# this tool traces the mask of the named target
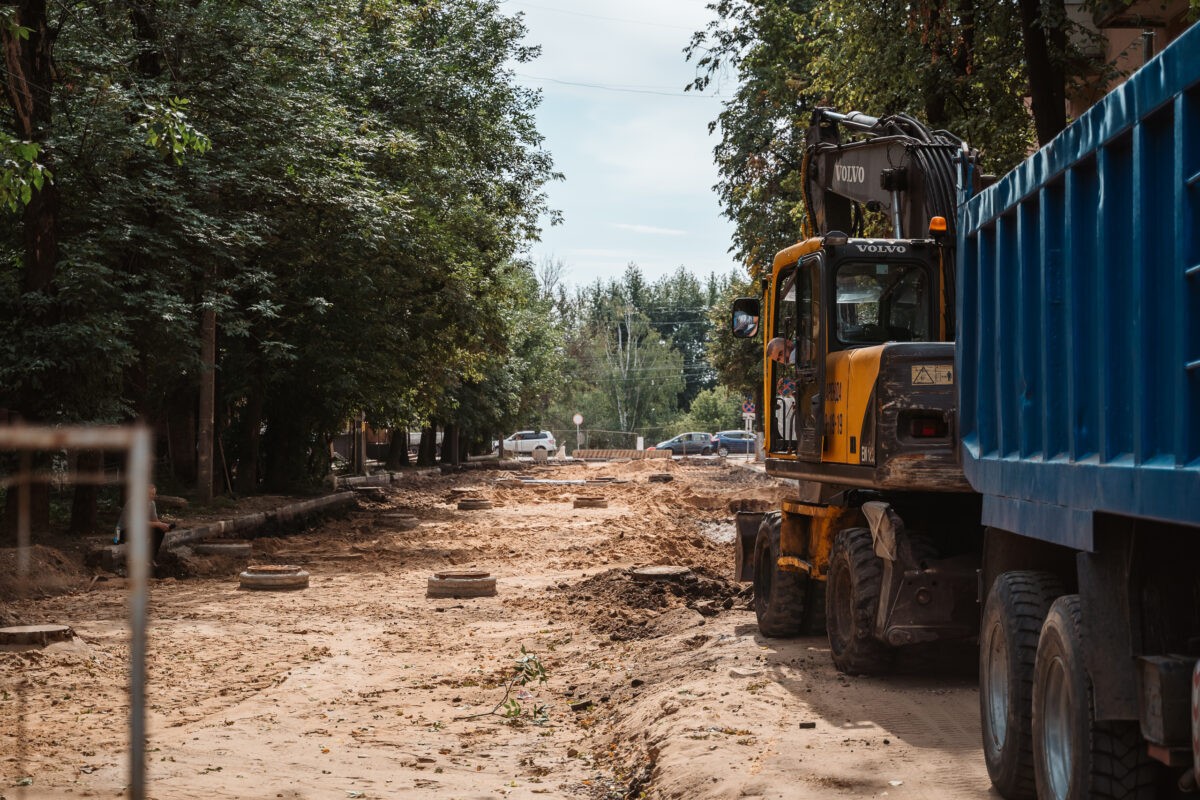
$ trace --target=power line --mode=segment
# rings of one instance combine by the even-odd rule
[[[627,95],[658,95],[662,97],[700,97],[706,100],[725,100],[721,95],[702,95],[697,92],[685,92],[663,91],[658,89],[640,88],[633,86],[614,86],[597,83],[585,83],[580,80],[562,80],[520,72],[514,72],[516,77],[532,80],[546,80],[546,82],[562,84],[566,86],[580,86],[584,89],[599,89],[603,91],[612,91],[623,92]]]

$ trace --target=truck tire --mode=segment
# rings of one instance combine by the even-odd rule
[[[998,576],[989,590],[982,619],[979,654],[980,714],[984,754],[989,775],[998,792],[1008,800],[1032,800],[1035,796],[1031,718],[1034,665],[1039,634],[1053,600],[1065,593],[1062,583],[1054,574],[1037,571],[1010,571]]]
[[[1034,674],[1032,716],[1034,767],[1037,795],[1042,800],[1150,800],[1155,797],[1156,768],[1149,758],[1136,721],[1098,721],[1093,716],[1092,686],[1084,664],[1081,636],[1079,595],[1068,595],[1059,598],[1052,604],[1042,628],[1037,649]]]
[[[838,670],[848,674],[870,675],[887,672],[893,665],[894,649],[874,637],[873,630],[882,588],[883,562],[874,552],[870,529],[857,527],[838,531],[831,550],[827,582],[826,621],[833,662]]]
[[[780,554],[781,512],[772,512],[765,515],[756,538],[754,556],[754,605],[759,630],[764,636],[778,638],[795,636],[800,633],[803,625],[804,603],[808,579],[803,573],[779,570],[778,563]]]

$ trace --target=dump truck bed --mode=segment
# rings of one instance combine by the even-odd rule
[[[1200,525],[1200,26],[1193,27],[1030,159],[960,207],[958,246],[958,313],[956,353],[963,466],[969,483],[983,495],[984,524],[1089,551],[1097,515],[1108,514]]]

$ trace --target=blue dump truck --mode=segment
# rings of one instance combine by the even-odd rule
[[[982,499],[980,698],[985,755],[992,780],[1005,798],[1152,798],[1194,788],[1200,765],[1200,236],[1200,26],[1196,25],[1012,173],[971,198],[963,191],[957,234],[957,423],[965,478]]]

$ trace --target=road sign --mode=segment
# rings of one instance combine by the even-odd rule
[[[581,414],[577,413],[573,416],[573,421],[577,426],[582,424],[583,418]]]
[[[756,411],[755,404],[749,400],[745,400],[742,405],[742,411],[744,415],[747,414],[751,415],[753,417]]]

